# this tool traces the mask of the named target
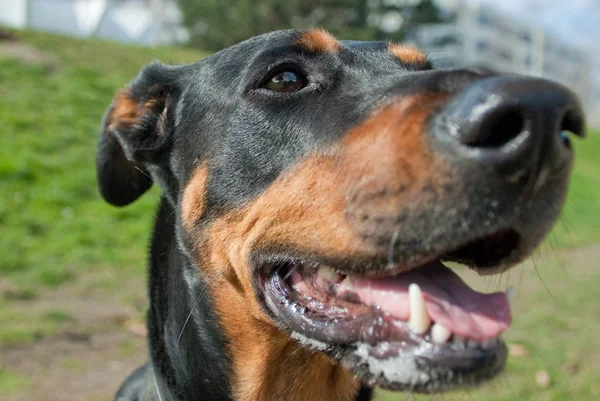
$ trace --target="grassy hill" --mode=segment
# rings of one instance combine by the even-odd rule
[[[132,79],[143,65],[155,59],[170,63],[188,63],[204,57],[204,53],[192,50],[167,48],[144,49],[93,40],[85,41],[42,33],[13,32],[14,40],[0,42],[0,348],[34,343],[40,339],[82,326],[66,303],[32,307],[60,294],[72,294],[66,299],[76,303],[92,289],[101,288],[108,300],[114,297],[125,303],[138,303],[144,298],[143,289],[146,244],[158,195],[156,188],[130,207],[119,210],[101,201],[96,189],[94,166],[95,145],[101,117],[116,91]],[[519,305],[521,316],[510,338],[526,348],[529,356],[511,360],[511,374],[490,388],[472,393],[474,400],[575,400],[580,401],[600,399],[600,344],[594,334],[600,333],[600,297],[596,288],[600,275],[599,270],[578,250],[562,253],[564,248],[587,249],[586,254],[600,256],[594,249],[600,242],[600,134],[591,132],[585,141],[575,141],[577,160],[567,208],[548,244],[549,251],[543,252],[533,262],[544,267],[541,275],[546,285],[542,285],[536,269],[525,269],[491,284],[501,287],[514,280],[528,290]],[[28,381],[21,373],[2,367],[0,358],[0,392],[19,393]],[[549,372],[554,381],[546,387],[535,383],[536,371]],[[467,393],[433,399],[471,399],[471,393]],[[137,282],[135,296],[123,283]],[[383,395],[385,400],[405,399],[406,395]],[[117,321],[111,328],[120,328],[123,321]],[[143,314],[143,304],[135,309]]]
[[[110,207],[99,198],[95,185],[94,156],[100,120],[117,90],[131,80],[142,66],[156,59],[171,63],[188,63],[202,58],[204,54],[196,51],[164,48],[144,49],[91,40],[83,41],[41,33],[23,32],[18,34],[19,41],[3,45],[23,46],[23,52],[40,52],[39,61],[25,61],[17,57],[0,57],[0,117],[2,134],[0,138],[0,186],[3,196],[0,205],[0,225],[3,235],[0,244],[0,272],[21,284],[37,284],[57,285],[84,270],[100,267],[118,269],[126,274],[131,271],[138,273],[143,271],[145,245],[153,209],[156,202],[157,192],[149,194],[132,208],[118,209]]]

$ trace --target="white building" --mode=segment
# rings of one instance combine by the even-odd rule
[[[448,68],[474,66],[485,67],[500,71],[539,76],[562,83],[577,92],[585,105],[591,125],[600,127],[600,91],[594,75],[596,67],[589,51],[564,41],[534,21],[524,21],[505,14],[487,2],[476,0],[438,0],[442,5],[451,9],[456,13],[457,18],[455,22],[448,24],[427,25],[420,27],[414,39],[418,46],[426,50],[437,65]]]
[[[182,26],[182,15],[174,0],[0,0],[0,24],[16,28],[29,28],[80,37],[98,36],[105,39],[147,45],[169,44],[188,40],[187,32]]]

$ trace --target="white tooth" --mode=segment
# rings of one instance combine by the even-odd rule
[[[509,286],[506,292],[507,300],[509,304],[509,306],[512,306],[516,295],[516,288],[513,286]]]
[[[338,287],[338,291],[354,291],[354,287],[351,280],[349,275],[348,275],[341,281]]]
[[[432,327],[431,332],[431,336],[432,342],[438,344],[442,344],[448,341],[452,335],[451,331],[440,323],[435,323]]]
[[[410,316],[408,323],[409,328],[416,333],[421,334],[427,330],[431,324],[431,320],[427,312],[424,298],[420,288],[417,284],[413,283],[409,287]]]
[[[329,281],[333,282],[337,281],[338,274],[329,266],[323,265],[319,268],[318,272],[319,276]]]

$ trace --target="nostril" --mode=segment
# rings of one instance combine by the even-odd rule
[[[578,136],[584,136],[584,128],[583,117],[578,113],[574,111],[567,111],[564,116],[562,122],[560,126],[560,131],[567,131],[572,133]]]
[[[585,134],[585,126],[583,118],[580,114],[575,111],[567,111],[564,115],[560,123],[559,130],[561,136],[562,142],[566,145],[564,146],[570,147],[569,132],[577,136],[583,137]]]
[[[521,134],[525,128],[526,121],[524,115],[519,109],[514,108],[510,108],[501,111],[487,118],[480,128],[480,132],[472,137],[466,144],[473,147],[494,148],[500,147],[504,145]]]

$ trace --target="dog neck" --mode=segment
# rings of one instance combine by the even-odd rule
[[[211,289],[217,289],[221,294],[214,294],[199,274],[193,264],[176,245],[172,208],[164,199],[157,215],[151,250],[150,284],[150,307],[148,315],[149,341],[153,376],[158,383],[162,400],[208,400],[262,401],[273,400],[306,401],[368,401],[371,397],[371,388],[362,388],[353,375],[321,353],[307,350],[272,324],[253,317],[247,302],[231,282],[223,278],[221,282],[209,282]]]

